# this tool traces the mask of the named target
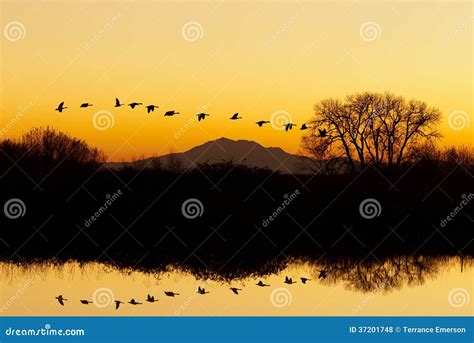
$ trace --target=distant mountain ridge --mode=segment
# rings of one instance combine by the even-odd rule
[[[306,174],[310,172],[302,166],[303,157],[297,155],[288,153],[278,147],[265,147],[258,143],[253,141],[243,140],[233,140],[223,137],[216,140],[209,141],[201,145],[196,146],[187,151],[180,153],[173,153],[157,157],[147,158],[142,160],[131,162],[108,162],[107,165],[111,168],[116,169],[131,166],[151,167],[159,165],[164,167],[177,166],[184,169],[189,169],[193,168],[198,164],[206,163],[211,164],[226,162],[231,162],[238,165],[244,165],[249,167],[264,168],[286,174]]]

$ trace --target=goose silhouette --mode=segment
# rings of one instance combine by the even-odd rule
[[[64,102],[65,101],[61,102],[55,110],[61,113],[64,109],[69,108],[64,106]]]
[[[237,295],[239,294],[238,292],[242,290],[242,289],[234,287],[231,287],[230,289],[233,293]]]
[[[133,298],[127,303],[134,305],[140,305],[143,303],[138,302]]]
[[[165,112],[164,116],[172,116],[176,114],[178,114],[181,112],[177,112],[173,110]]]
[[[179,295],[179,293],[175,293],[171,291],[164,291],[165,295],[171,297],[175,297],[173,296]]]
[[[327,130],[325,129],[318,129],[320,137],[326,137],[327,133]]]
[[[124,105],[123,103],[122,105],[117,97],[115,100],[115,106],[113,107],[119,107]]]
[[[87,103],[82,103],[80,106],[80,108],[86,108],[94,105],[89,103],[85,102]]]
[[[198,116],[198,121],[204,120],[206,116],[209,116],[209,114],[203,113],[196,114],[197,118]]]
[[[234,113],[232,117],[229,119],[233,120],[242,119],[242,117],[237,116],[240,114],[238,113]]]
[[[299,129],[301,130],[305,130],[310,128],[305,124],[302,124],[301,128]]]
[[[155,108],[157,108],[160,106],[152,105],[148,105],[147,107],[146,105],[147,113],[153,112]]]
[[[66,301],[68,300],[62,297],[64,296],[60,295],[54,298],[57,299],[60,305],[64,306],[64,301]]]
[[[118,310],[118,308],[119,308],[121,304],[125,304],[121,301],[117,300],[115,300],[115,309]]]
[[[295,281],[293,281],[292,278],[290,278],[287,276],[286,275],[284,283],[288,284],[292,284],[297,282]]]
[[[304,285],[305,284],[307,283],[305,282],[312,280],[304,277],[301,277],[300,279]]]
[[[142,105],[142,103],[134,102],[127,105],[130,106],[133,110],[136,106],[141,105]]]
[[[261,280],[255,285],[262,287],[268,287],[271,285],[263,283]]]
[[[285,127],[285,131],[291,130],[293,126],[296,126],[296,124],[289,123],[284,125]]]
[[[269,121],[259,121],[255,123],[260,127],[262,127],[264,124],[269,123],[271,122]]]
[[[210,293],[207,291],[205,291],[205,289],[199,286],[198,287],[197,293],[204,295],[205,294]]]
[[[83,304],[87,305],[93,303],[92,301],[84,300],[81,299],[80,302]]]
[[[151,303],[159,301],[157,300],[159,299],[155,299],[154,296],[152,296],[149,294],[148,293],[146,301]]]
[[[325,270],[320,270],[320,275],[319,273],[318,279],[322,279],[320,278],[325,279],[327,276],[327,271]]]

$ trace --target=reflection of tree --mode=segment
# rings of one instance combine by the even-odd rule
[[[449,264],[453,259],[438,257],[414,256],[399,256],[395,257],[389,257],[383,260],[374,259],[370,260],[338,259],[329,259],[321,263],[314,264],[316,278],[319,269],[324,269],[328,271],[327,278],[320,282],[334,285],[340,282],[344,283],[346,288],[365,292],[387,292],[401,287],[406,285],[410,286],[421,285],[428,279],[433,277],[439,272],[440,266]]]

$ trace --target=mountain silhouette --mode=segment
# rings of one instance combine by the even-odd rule
[[[298,155],[288,153],[278,147],[265,147],[254,141],[242,140],[232,140],[224,137],[216,140],[207,142],[182,153],[174,153],[133,162],[108,162],[109,168],[118,168],[130,166],[134,163],[139,163],[144,167],[151,167],[159,164],[164,167],[169,166],[171,162],[178,164],[184,169],[189,169],[194,167],[198,164],[206,163],[211,164],[226,162],[231,162],[238,165],[244,165],[250,167],[265,168],[285,174],[307,174],[310,172],[302,167],[302,157]]]

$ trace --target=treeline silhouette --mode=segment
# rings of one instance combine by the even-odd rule
[[[289,261],[299,259],[317,261],[322,258],[343,257],[365,260],[383,259],[403,255],[457,255],[469,257],[474,254],[473,208],[470,202],[455,211],[463,200],[468,202],[472,193],[473,155],[470,149],[436,149],[434,145],[420,146],[418,157],[395,168],[385,169],[369,165],[357,173],[326,175],[289,175],[227,163],[199,165],[189,170],[159,165],[143,169],[137,165],[119,170],[111,170],[104,164],[106,157],[99,149],[89,146],[86,142],[50,128],[37,128],[16,139],[0,141],[0,198],[2,206],[12,199],[21,199],[25,206],[22,216],[13,219],[1,214],[0,255],[2,260],[19,262],[76,260],[80,262],[94,261],[143,270],[160,270],[173,266],[198,273],[214,273],[227,278],[279,270]],[[366,199],[376,199],[380,206],[379,214],[370,220],[363,217],[358,206]],[[198,199],[202,206],[194,220],[183,214],[182,205],[189,199]],[[448,216],[452,217],[446,225],[439,224]]]

